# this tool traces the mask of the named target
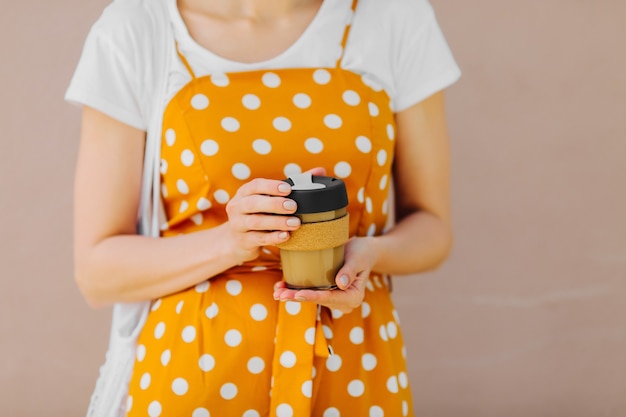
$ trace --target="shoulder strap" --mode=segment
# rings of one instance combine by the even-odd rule
[[[351,9],[350,18],[345,27],[345,28],[341,44],[341,54],[336,63],[336,68],[340,67],[342,61],[345,54],[345,51],[350,32],[352,25],[352,21],[354,17],[356,11],[358,0],[353,0],[352,2]]]

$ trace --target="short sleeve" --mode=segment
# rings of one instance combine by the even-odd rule
[[[431,95],[451,85],[459,79],[461,72],[454,58],[430,5],[425,2],[414,2],[423,4],[417,11],[407,8],[406,13],[399,17],[400,21],[396,28],[396,40],[393,63],[395,97],[393,97],[393,106],[395,111],[401,111],[425,99]],[[422,22],[418,26],[415,22]]]
[[[85,42],[81,56],[72,79],[65,95],[65,99],[70,102],[88,106],[104,113],[113,118],[138,129],[146,130],[147,126],[145,111],[141,108],[140,81],[136,61],[132,50],[133,40],[123,38],[129,35],[127,31],[107,15],[106,12],[92,28]]]

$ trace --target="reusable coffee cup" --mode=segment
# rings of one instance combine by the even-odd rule
[[[288,197],[297,202],[297,208],[295,215],[301,219],[301,227],[292,233],[289,240],[279,245],[282,268],[287,287],[293,289],[311,289],[324,290],[336,288],[335,277],[344,262],[344,247],[349,238],[349,216],[347,212],[348,198],[344,182],[338,178],[322,176],[313,176],[309,173],[291,175],[286,181],[292,186],[292,191]]]

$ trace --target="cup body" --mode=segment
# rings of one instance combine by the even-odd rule
[[[344,262],[344,252],[345,244],[334,247],[314,250],[297,250],[281,249],[280,253],[283,272],[287,286],[291,289],[311,289],[326,290],[336,288],[335,277]],[[324,212],[297,215],[301,220],[302,224],[308,224],[338,219],[346,215],[346,208]]]

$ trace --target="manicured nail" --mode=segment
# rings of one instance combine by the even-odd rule
[[[291,227],[295,227],[301,224],[299,218],[295,217],[291,217],[286,220],[286,224]]]
[[[290,193],[291,191],[291,187],[289,184],[285,183],[281,183],[280,185],[279,183],[278,190],[282,193]]]
[[[283,207],[287,210],[295,210],[297,206],[294,200],[287,200],[283,203]]]
[[[347,287],[349,283],[349,279],[347,275],[342,275],[339,279],[340,282],[342,287]]]
[[[294,300],[301,302],[307,301],[306,300],[306,298],[302,296],[296,296],[295,295]]]
[[[289,235],[288,232],[283,232],[285,231],[281,232],[280,232],[278,236],[279,238],[279,239],[283,240],[287,239]]]

